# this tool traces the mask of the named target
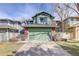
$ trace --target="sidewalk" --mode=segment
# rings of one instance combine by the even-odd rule
[[[54,42],[41,43],[33,42],[27,42],[22,48],[17,51],[16,56],[71,56],[71,54],[70,54],[65,50],[63,49],[58,45]]]

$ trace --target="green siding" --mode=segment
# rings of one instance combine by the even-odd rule
[[[51,32],[51,28],[49,27],[30,27],[29,30],[31,32]]]

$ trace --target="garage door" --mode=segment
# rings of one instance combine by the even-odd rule
[[[37,27],[33,28],[35,27],[31,28],[29,28],[29,36],[30,34],[29,39],[31,41],[40,41],[38,42],[42,41],[45,42],[50,41],[51,35],[51,28],[43,28],[39,27],[41,28]]]

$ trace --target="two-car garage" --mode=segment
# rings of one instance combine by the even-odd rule
[[[38,41],[36,40],[41,41],[46,41],[44,42],[49,41],[50,41],[51,32],[51,28],[43,27],[32,27],[30,28],[29,29],[29,40]]]
[[[51,34],[52,27],[48,26],[44,26],[40,25],[42,26],[32,26],[24,27],[24,29],[29,31],[29,41],[42,41],[46,42],[47,41],[51,41],[51,36],[52,32]],[[53,28],[55,28],[54,26]]]

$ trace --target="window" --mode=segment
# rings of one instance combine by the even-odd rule
[[[40,17],[40,21],[42,22],[46,22],[47,18],[48,17]]]
[[[33,24],[33,21],[30,21],[30,24]]]
[[[47,17],[40,17],[40,22],[44,24],[47,24]]]

